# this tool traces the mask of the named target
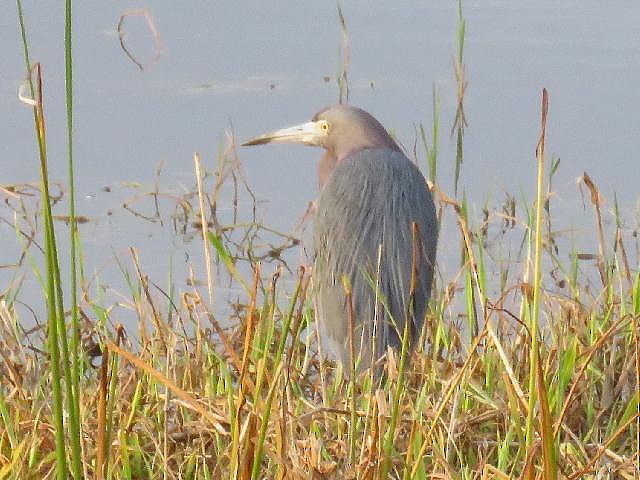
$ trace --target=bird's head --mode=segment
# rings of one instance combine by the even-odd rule
[[[256,145],[279,142],[294,143],[323,147],[337,162],[361,150],[369,148],[386,148],[394,150],[399,150],[397,145],[384,128],[375,118],[365,111],[355,107],[344,105],[335,105],[324,109],[315,114],[310,122],[282,129],[253,138],[243,143],[242,146]]]

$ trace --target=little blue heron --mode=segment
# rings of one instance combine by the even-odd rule
[[[431,290],[438,234],[436,212],[430,191],[421,172],[404,154],[382,125],[366,111],[351,106],[337,105],[319,111],[310,122],[259,136],[247,141],[242,145],[256,145],[274,142],[290,142],[323,147],[326,152],[320,161],[318,170],[320,193],[316,207],[314,238],[315,256],[313,282],[316,298],[316,313],[323,345],[346,366],[351,365],[349,314],[353,322],[356,354],[360,356],[362,367],[383,357],[389,346],[399,350],[406,327],[410,346],[415,346],[423,325]],[[351,285],[351,302],[348,306],[345,285]]]

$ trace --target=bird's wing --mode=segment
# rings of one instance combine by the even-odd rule
[[[378,318],[375,334],[375,355],[381,356],[388,345],[397,347],[401,342],[406,317],[411,319],[409,332],[412,339],[419,333],[429,299],[437,239],[437,223],[434,205],[424,178],[417,168],[401,153],[389,150],[377,149],[362,151],[340,162],[326,183],[317,204],[314,239],[316,255],[314,281],[317,297],[318,318],[323,335],[334,351],[345,362],[349,360],[347,345],[349,337],[348,320],[342,277],[348,279],[353,293],[352,302],[356,326],[355,335],[363,358],[369,357],[374,333],[374,318]],[[408,314],[413,257],[412,222],[416,222],[418,227],[417,282],[412,304],[412,314]]]

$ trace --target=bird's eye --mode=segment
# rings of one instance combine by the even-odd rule
[[[321,123],[320,127],[323,132],[328,132],[329,128],[329,126],[328,122],[325,121]]]

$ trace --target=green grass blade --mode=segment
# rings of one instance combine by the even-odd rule
[[[68,410],[70,414],[71,459],[73,475],[77,479],[82,478],[82,455],[80,441],[80,373],[79,328],[77,301],[77,253],[76,242],[78,233],[77,228],[75,210],[75,192],[73,150],[73,89],[72,66],[72,0],[65,0],[65,33],[64,38],[65,60],[65,86],[67,129],[69,198],[70,261],[70,273],[71,335],[70,354],[71,370],[70,375],[67,379],[70,383],[68,390],[72,394],[67,399]]]

